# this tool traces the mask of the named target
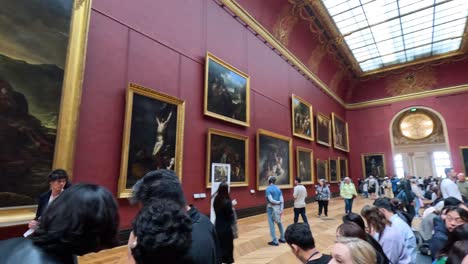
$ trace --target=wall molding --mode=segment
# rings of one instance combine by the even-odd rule
[[[301,72],[306,78],[310,80],[347,110],[351,110],[376,106],[386,105],[399,102],[423,98],[437,96],[468,92],[468,84],[460,85],[419,92],[415,93],[384,98],[355,103],[346,103],[337,94],[303,63],[288,49],[242,7],[234,0],[215,0],[217,3],[226,8],[229,13],[247,27],[279,55],[295,68],[297,70]]]

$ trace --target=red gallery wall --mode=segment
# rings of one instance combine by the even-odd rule
[[[347,110],[347,119],[349,123],[350,141],[350,146],[351,150],[350,155],[350,174],[355,178],[363,176],[361,161],[361,154],[365,153],[382,152],[385,154],[387,174],[392,175],[394,170],[390,139],[390,124],[394,116],[402,110],[415,106],[423,106],[428,107],[438,112],[445,120],[448,132],[449,143],[453,167],[458,171],[463,171],[463,166],[459,146],[464,146],[468,145],[468,116],[465,114],[468,110],[468,93],[438,96],[406,101],[380,106],[363,109],[351,110]]]
[[[239,209],[261,205],[265,203],[264,192],[248,193],[256,187],[255,139],[256,131],[260,128],[291,137],[291,126],[290,97],[293,92],[312,103],[314,110],[327,114],[334,112],[344,117],[344,109],[304,77],[213,0],[188,1],[182,0],[161,1],[141,0],[138,5],[124,0],[102,0],[93,2],[88,45],[86,69],[77,141],[74,182],[91,182],[105,186],[116,194],[121,160],[121,146],[123,131],[125,100],[125,92],[129,81],[181,98],[186,101],[183,164],[183,187],[188,201],[205,213],[209,213],[209,199],[193,200],[193,193],[205,193],[209,196],[210,190],[205,187],[205,176],[206,136],[208,128],[215,128],[249,136],[250,141],[249,152],[249,187],[232,188],[232,197],[237,199]],[[246,128],[208,117],[203,115],[204,56],[207,50],[251,76],[251,126]],[[314,149],[314,158],[324,158],[346,156],[343,152],[333,150],[295,137],[293,143],[293,154],[298,145]],[[121,228],[128,228],[137,210],[124,199],[120,199]],[[292,189],[284,190],[286,200],[292,199]]]

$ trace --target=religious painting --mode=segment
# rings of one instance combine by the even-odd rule
[[[268,131],[262,129],[258,129],[257,134],[257,190],[265,190],[268,186],[268,179],[271,175],[276,177],[276,185],[280,188],[285,188],[292,187],[292,142],[291,138]]]
[[[313,184],[314,182],[313,160],[313,153],[311,149],[309,149],[301,147],[297,147],[296,152],[296,161],[297,177],[301,179],[302,184],[306,185],[307,184]]]
[[[364,178],[365,178],[372,175],[373,176],[378,178],[383,177],[381,178],[385,177],[386,173],[385,158],[383,153],[373,153],[369,154],[363,154],[361,155],[362,163],[363,174]]]
[[[331,145],[331,121],[329,117],[324,115],[320,113],[317,113],[316,120],[317,139],[317,143],[323,145],[330,147]]]
[[[324,179],[327,181],[329,181],[328,176],[328,160],[323,160],[317,159],[316,163],[317,171],[317,180]]]
[[[464,170],[465,175],[468,175],[468,146],[462,146],[464,147],[460,147],[461,152],[462,162]]]
[[[72,176],[72,171],[76,122],[78,118],[82,84],[86,43],[90,11],[90,0],[83,0],[80,6],[72,0],[54,1],[50,0],[40,1],[27,0],[19,1],[0,0],[0,154],[0,225],[6,226],[13,222],[17,224],[24,220],[33,219],[39,195],[49,189],[47,178],[52,169],[59,168],[64,169]]]
[[[339,164],[337,159],[334,159],[330,158],[329,161],[329,179],[330,183],[335,183],[339,182]]]
[[[339,166],[339,181],[343,180],[346,177],[348,177],[348,163],[347,159],[342,158],[338,158]]]
[[[313,121],[313,113],[311,104],[306,101],[298,96],[292,94],[292,121],[293,135],[302,138],[313,141],[314,140]]]
[[[134,84],[130,84],[127,93],[126,112],[125,117],[121,171],[119,181],[119,198],[126,198],[131,196],[131,190],[134,184],[148,172],[157,169],[165,169],[174,170],[177,175],[181,178],[182,168],[182,152],[184,121],[185,103],[183,100]]]
[[[208,133],[207,144],[206,184],[207,188],[211,188],[211,164],[216,163],[230,164],[231,168],[231,187],[242,186],[248,186],[249,181],[248,174],[248,136],[239,135],[232,133],[214,129],[209,129]]]
[[[349,142],[348,127],[348,123],[346,122],[340,117],[334,113],[332,113],[332,122],[333,138],[334,148],[347,152],[349,152]]]
[[[206,56],[205,82],[204,105],[204,114],[219,119],[248,127],[250,124],[250,77],[244,73],[208,52]]]

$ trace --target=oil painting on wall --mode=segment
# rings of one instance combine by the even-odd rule
[[[313,121],[313,115],[312,106],[308,102],[301,98],[295,95],[292,95],[292,121],[293,135],[302,138],[307,139],[312,141],[314,140]]]
[[[209,129],[207,143],[207,152],[206,179],[207,187],[211,187],[211,164],[215,163],[230,164],[231,168],[230,187],[241,186],[247,186],[249,181],[248,178],[248,137],[214,129]]]
[[[245,126],[250,126],[250,97],[249,76],[223,61],[210,53],[207,53],[206,60],[204,114],[210,116],[226,121]]]
[[[371,154],[363,154],[361,155],[362,163],[363,174],[364,178],[369,176],[371,175],[375,177],[381,177],[383,178],[386,174],[385,161],[384,154],[382,153],[373,153]]]
[[[334,148],[347,152],[349,152],[349,143],[348,126],[347,122],[346,122],[340,117],[333,113],[332,114],[332,120],[333,136]]]
[[[292,187],[292,160],[291,158],[292,142],[291,138],[271,132],[265,130],[259,129],[257,133],[257,190],[264,190],[268,185],[268,180],[269,176],[276,176],[276,184],[281,188]]]
[[[51,0],[39,1],[26,0],[18,1],[0,0],[0,182],[0,208],[34,205],[39,195],[49,188],[47,177],[53,167],[54,153],[56,141],[61,99],[73,5],[73,0],[55,1]]]
[[[296,152],[296,161],[297,177],[301,178],[301,183],[304,184],[313,184],[314,182],[313,161],[313,153],[311,149],[309,149],[301,147],[297,147]]]
[[[323,145],[330,147],[331,145],[331,123],[330,118],[320,113],[317,113],[316,120],[317,139],[317,143]]]
[[[337,159],[334,159],[330,158],[329,161],[329,179],[330,183],[335,183],[339,182],[339,164]]]
[[[328,176],[328,162],[327,160],[323,160],[317,159],[317,180],[324,179],[328,181],[329,181]]]
[[[184,119],[184,112],[185,104],[183,100],[143,87],[131,83],[127,92],[127,101],[123,143],[121,173],[119,181],[119,197],[129,197],[131,194],[131,189],[138,179],[151,170],[160,169],[165,169],[174,170],[179,177],[181,177],[182,167],[182,147]]]

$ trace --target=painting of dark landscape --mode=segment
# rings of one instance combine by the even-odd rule
[[[0,0],[0,147],[0,208],[34,205],[40,193],[48,190],[47,176],[52,168],[62,86],[67,51],[73,0],[45,0],[41,1],[25,0]]]

